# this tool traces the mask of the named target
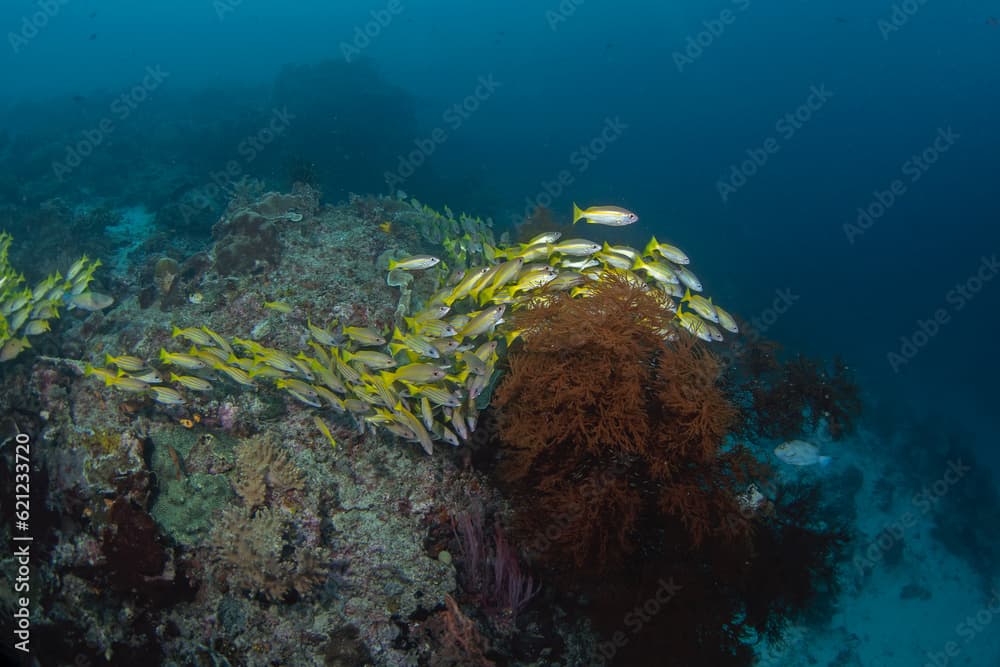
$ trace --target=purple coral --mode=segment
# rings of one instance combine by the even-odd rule
[[[218,422],[221,428],[228,431],[233,429],[235,425],[238,411],[237,407],[231,402],[225,402],[219,407],[217,416]]]
[[[522,570],[517,550],[508,540],[499,522],[495,523],[492,539],[487,534],[481,509],[475,507],[468,512],[460,515],[452,522],[461,557],[460,580],[465,591],[478,597],[482,603],[492,614],[506,616],[513,620],[539,590],[532,577]]]

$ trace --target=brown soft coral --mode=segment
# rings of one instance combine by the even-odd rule
[[[684,527],[692,543],[699,543],[706,535],[729,532],[732,538],[745,537],[752,524],[725,521],[727,514],[739,512],[736,498],[754,471],[747,456],[721,451],[722,440],[734,424],[737,414],[719,386],[720,365],[705,347],[671,324],[673,317],[661,293],[635,286],[622,275],[608,274],[595,286],[593,296],[576,300],[562,293],[515,315],[514,327],[523,329],[524,348],[510,355],[510,372],[497,391],[495,404],[500,414],[500,434],[506,446],[501,472],[523,501],[522,526],[534,537],[539,557],[555,562],[568,556],[579,566],[604,567],[645,546],[639,537],[643,526],[668,522]]]
[[[825,363],[798,355],[783,363],[775,362],[771,365],[752,370],[745,385],[752,399],[749,425],[760,435],[770,438],[790,439],[801,436],[807,430],[816,428],[824,419],[833,438],[838,439],[852,430],[856,419],[861,413],[860,387],[856,383],[848,366],[839,358],[835,358],[830,369]]]
[[[514,326],[523,330],[525,350],[510,357],[511,372],[498,392],[498,406],[528,411],[539,417],[558,410],[558,419],[505,419],[501,426],[504,438],[530,460],[546,454],[552,443],[564,441],[579,454],[601,455],[610,447],[623,452],[641,451],[650,432],[646,418],[647,388],[652,360],[664,342],[657,331],[669,328],[673,316],[657,293],[639,290],[618,274],[609,274],[589,299],[574,299],[561,292],[532,308],[517,313]],[[532,394],[536,400],[529,406],[520,398]],[[532,461],[520,461],[522,469],[530,468]]]
[[[288,526],[279,513],[269,508],[252,513],[245,508],[231,508],[223,513],[213,532],[211,546],[216,575],[231,589],[248,591],[253,594],[260,594],[271,600],[281,600],[293,590],[303,597],[310,593],[325,580],[323,558],[315,547],[294,544],[287,538]]]
[[[289,460],[287,453],[268,440],[260,438],[252,438],[241,443],[235,450],[236,458],[237,478],[235,482],[236,493],[243,499],[245,506],[251,509],[265,505],[269,498],[273,501],[284,497],[294,491],[301,491],[304,487],[302,472]]]
[[[736,423],[738,411],[718,388],[718,382],[723,369],[717,359],[693,337],[683,336],[670,345],[663,346],[656,373],[657,406],[665,412],[660,418],[671,426],[658,434],[672,460],[693,458],[702,463],[708,463],[714,458],[719,443]]]

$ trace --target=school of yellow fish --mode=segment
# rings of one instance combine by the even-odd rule
[[[8,253],[12,240],[11,234],[0,232],[0,362],[11,361],[26,349],[32,348],[28,337],[36,336],[47,332],[51,329],[50,320],[58,318],[61,307],[100,310],[112,304],[114,300],[109,296],[90,291],[89,287],[94,272],[102,263],[98,260],[91,261],[85,256],[73,264],[64,278],[59,272],[48,276],[33,288],[23,285],[25,278],[11,266],[8,260]]]
[[[391,332],[333,322],[326,327],[307,322],[309,350],[291,354],[244,338],[227,338],[206,327],[174,328],[173,337],[188,347],[182,351],[160,350],[161,371],[135,356],[107,356],[104,369],[88,365],[85,374],[101,378],[111,388],[147,395],[161,404],[176,405],[187,401],[181,391],[208,392],[223,382],[252,388],[266,382],[298,401],[319,410],[349,415],[361,431],[377,425],[405,440],[416,442],[430,455],[435,440],[457,446],[475,430],[480,407],[476,401],[494,382],[498,358],[520,332],[503,323],[506,313],[557,292],[567,291],[575,298],[587,298],[595,285],[613,271],[646,289],[661,289],[677,326],[706,341],[722,340],[722,330],[738,333],[737,324],[729,313],[698,293],[703,288],[683,251],[653,238],[643,251],[621,245],[599,244],[582,238],[562,239],[559,232],[542,233],[526,243],[495,244],[488,223],[463,217],[460,223],[447,210],[444,216],[422,207],[442,227],[425,236],[440,235],[445,258],[419,254],[389,261],[389,284],[398,284],[399,273],[434,271],[440,288],[411,315],[404,314]],[[581,211],[576,213],[596,224],[623,224],[621,214],[600,214],[600,206]],[[329,424],[317,413],[313,422],[332,445],[337,446]],[[279,313],[291,312],[291,307],[278,301],[264,304]]]

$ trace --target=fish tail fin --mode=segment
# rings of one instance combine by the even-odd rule
[[[644,250],[644,255],[649,256],[654,256],[653,254],[659,243],[654,235],[646,246]]]
[[[824,467],[829,465],[832,461],[832,457],[828,456],[819,456],[818,461],[819,465]]]
[[[521,335],[522,331],[520,330],[514,330],[505,332],[503,336],[505,341],[506,346],[509,348],[515,339]]]
[[[575,202],[573,204],[573,224],[575,225],[583,216],[583,212]]]
[[[683,302],[690,302],[692,298],[692,297],[689,286],[685,288],[685,293],[682,299],[680,300]]]
[[[392,271],[393,270],[398,266],[399,262],[395,261],[397,260],[390,259],[388,263],[388,270]]]

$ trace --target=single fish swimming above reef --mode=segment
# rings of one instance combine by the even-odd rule
[[[581,219],[585,219],[587,223],[594,224],[599,224],[611,226],[623,226],[631,224],[638,220],[638,216],[634,213],[623,208],[615,206],[592,206],[582,211],[575,202],[573,205],[573,225]]]
[[[801,440],[792,440],[777,446],[774,451],[777,457],[785,463],[798,466],[809,466],[817,464],[824,466],[828,465],[832,459],[828,456],[823,456],[819,454],[819,449],[811,443]]]

